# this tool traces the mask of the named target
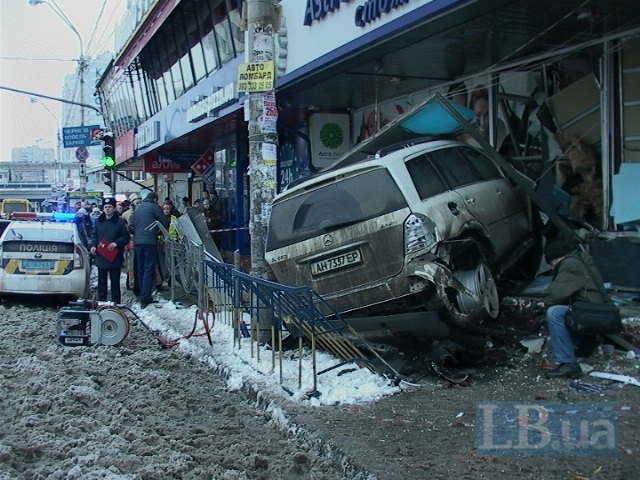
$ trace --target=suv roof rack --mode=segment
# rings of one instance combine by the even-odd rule
[[[375,152],[375,158],[379,158],[387,155],[395,151],[421,144],[438,140],[450,140],[454,138],[453,136],[449,136],[439,135],[437,136],[431,135],[427,136],[421,137],[411,139],[411,140],[399,142],[382,148]]]

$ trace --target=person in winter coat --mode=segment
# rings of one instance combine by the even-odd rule
[[[141,204],[137,206],[130,220],[130,225],[133,230],[133,238],[139,284],[139,297],[141,308],[146,308],[150,303],[154,303],[152,296],[154,284],[154,275],[157,267],[158,251],[158,236],[161,232],[157,226],[150,227],[156,221],[166,229],[169,229],[169,221],[163,213],[161,207],[157,204],[158,196],[156,192],[150,191]]]
[[[171,273],[169,270],[169,264],[167,256],[167,249],[166,240],[163,233],[159,234],[158,253],[159,270],[161,278],[160,288],[163,289],[162,282],[166,282],[169,286],[171,283]],[[178,240],[178,234],[176,226],[177,217],[171,213],[171,205],[165,201],[161,207],[164,214],[169,221],[169,229],[168,227],[169,240],[174,241]],[[155,288],[158,289],[158,284]]]
[[[83,244],[86,248],[90,248],[90,240],[92,235],[93,227],[93,223],[90,218],[85,208],[80,207],[77,211],[73,222],[77,225],[81,240]]]
[[[566,326],[565,317],[573,301],[583,301],[597,303],[602,303],[608,301],[602,294],[597,286],[602,284],[602,277],[590,255],[586,252],[578,249],[577,242],[561,235],[549,241],[545,248],[545,259],[552,269],[553,275],[544,303],[546,310],[546,320],[550,336],[551,346],[557,367],[545,373],[548,378],[572,378],[580,376],[582,372],[580,366],[576,361],[575,346],[584,339],[570,332]]]
[[[124,248],[129,241],[129,235],[125,221],[115,212],[116,202],[114,198],[106,198],[103,205],[103,213],[97,217],[91,240],[90,252],[95,256],[95,264],[98,270],[98,278],[97,295],[98,301],[107,301],[107,282],[110,282],[111,301],[117,304],[121,304],[121,291],[120,282],[121,270],[124,263]]]
[[[127,276],[126,283],[126,289],[133,290],[134,294],[138,295],[138,287],[139,287],[136,275],[137,274],[135,260],[135,255],[133,247],[132,234],[131,239],[125,250],[125,264]],[[133,193],[129,195],[127,202],[128,202],[127,209],[123,212],[122,216],[128,227],[130,224],[130,219],[135,209],[142,201],[141,196],[137,193]],[[132,231],[130,227],[130,235]]]

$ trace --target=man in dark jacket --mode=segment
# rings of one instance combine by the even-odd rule
[[[98,301],[107,301],[107,282],[109,279],[111,294],[111,301],[117,304],[121,304],[121,294],[120,281],[121,271],[124,261],[124,248],[129,241],[129,235],[125,221],[115,212],[116,202],[114,198],[106,198],[103,205],[103,212],[96,220],[90,243],[90,252],[95,255],[95,264],[98,270],[98,280],[97,295]]]
[[[144,308],[153,302],[152,294],[155,270],[157,265],[158,247],[158,236],[161,232],[157,226],[151,227],[156,221],[167,230],[169,226],[169,222],[157,202],[159,196],[153,191],[148,193],[142,203],[138,205],[130,219],[130,225],[133,231],[133,241],[135,249],[136,264],[138,273],[137,278],[140,282],[139,291],[140,306]]]
[[[557,367],[547,372],[546,376],[550,378],[577,377],[581,375],[581,369],[576,360],[574,346],[580,339],[571,333],[566,326],[565,317],[573,301],[584,301],[598,303],[606,302],[598,287],[602,282],[602,278],[591,256],[584,251],[578,249],[577,241],[559,236],[549,241],[545,249],[545,258],[553,271],[553,277],[547,295],[544,300],[546,311],[546,319],[551,341],[552,350]]]

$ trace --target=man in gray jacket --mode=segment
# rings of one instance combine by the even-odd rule
[[[566,325],[565,318],[572,302],[577,300],[598,303],[605,302],[609,299],[602,298],[598,285],[602,283],[602,278],[591,256],[586,252],[578,249],[577,242],[560,235],[547,243],[545,250],[545,259],[552,269],[553,277],[547,295],[544,300],[546,311],[546,318],[553,354],[557,367],[547,372],[546,376],[550,378],[577,377],[581,375],[580,365],[576,361],[576,357],[574,349],[576,341],[582,340],[569,331]]]
[[[139,298],[142,309],[154,302],[152,296],[155,270],[157,266],[159,228],[156,226],[149,228],[156,220],[168,230],[169,222],[158,203],[158,194],[151,190],[141,204],[137,206],[130,220],[130,227],[133,232],[133,241],[135,249],[136,263],[138,273],[137,277],[140,282],[139,291]]]

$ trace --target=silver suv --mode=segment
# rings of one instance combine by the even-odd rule
[[[310,286],[320,294],[334,310],[348,319],[357,330],[384,329],[392,331],[418,331],[427,328],[428,311],[441,317],[443,312],[461,324],[478,315],[496,317],[499,312],[499,298],[494,276],[515,265],[527,263],[534,274],[541,258],[530,254],[540,238],[533,221],[531,203],[503,173],[488,153],[465,142],[443,137],[444,133],[466,126],[456,122],[438,102],[428,101],[422,107],[394,121],[377,135],[348,153],[325,171],[291,186],[274,199],[266,244],[266,258],[279,282],[289,285]],[[469,121],[474,112],[456,105],[457,113]],[[424,137],[433,130],[439,137]]]

